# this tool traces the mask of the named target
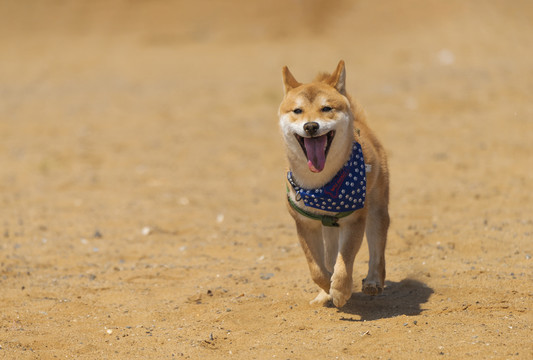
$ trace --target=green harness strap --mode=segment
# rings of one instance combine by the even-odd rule
[[[302,215],[314,220],[318,220],[322,222],[322,225],[332,227],[339,227],[338,220],[351,214],[355,211],[354,210],[350,211],[337,213],[336,215],[320,215],[309,212],[301,208],[290,198],[290,193],[287,185],[287,199],[291,207],[297,212]]]

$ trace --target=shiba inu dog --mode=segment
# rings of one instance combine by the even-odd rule
[[[359,249],[365,232],[369,249],[369,260],[368,273],[361,288],[366,295],[377,295],[383,291],[385,276],[385,250],[389,221],[388,207],[389,195],[389,175],[385,151],[367,124],[363,110],[347,95],[345,83],[345,63],[341,60],[333,74],[320,74],[313,82],[306,84],[299,83],[285,66],[282,71],[284,90],[284,97],[279,108],[279,122],[286,148],[290,169],[287,175],[287,189],[288,209],[295,222],[300,243],[307,260],[312,279],[322,290],[311,303],[324,304],[331,300],[336,307],[342,307],[352,295],[352,275],[355,256]]]

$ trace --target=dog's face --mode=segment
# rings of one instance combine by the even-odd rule
[[[345,75],[344,64],[341,60],[335,72],[329,76],[324,76],[315,82],[303,85],[297,82],[287,68],[283,68],[283,78],[285,90],[285,95],[279,109],[280,125],[288,151],[288,155],[292,166],[306,164],[310,172],[321,173],[329,164],[328,157],[334,154],[343,154],[346,146],[351,147],[352,129],[352,115],[350,107],[350,102],[346,96],[345,87]]]

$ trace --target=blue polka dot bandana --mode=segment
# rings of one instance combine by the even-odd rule
[[[333,179],[321,188],[313,189],[305,189],[298,186],[294,181],[290,170],[287,175],[288,180],[296,192],[296,196],[297,200],[303,200],[306,206],[322,210],[336,212],[341,212],[357,210],[363,208],[366,194],[366,178],[365,165],[361,145],[354,141],[352,152],[350,158]]]

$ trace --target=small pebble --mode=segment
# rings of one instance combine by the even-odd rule
[[[263,280],[267,280],[271,279],[274,275],[273,273],[264,273],[260,275],[260,278]]]
[[[455,56],[453,52],[448,49],[444,48],[439,51],[437,55],[438,60],[441,65],[452,65],[455,61]]]
[[[224,214],[218,214],[216,218],[216,222],[220,224],[221,223],[224,221]]]
[[[108,329],[106,330],[107,334],[111,334],[114,332],[110,329]]]
[[[150,234],[151,234],[152,230],[150,227],[146,226],[144,227],[143,227],[141,232],[142,234],[142,235],[146,236]]]

